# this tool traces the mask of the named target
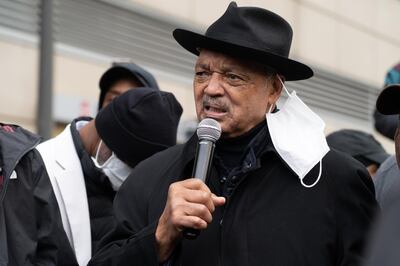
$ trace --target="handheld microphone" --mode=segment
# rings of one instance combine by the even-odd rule
[[[192,177],[202,180],[204,183],[208,177],[211,166],[215,146],[215,142],[220,138],[221,134],[221,129],[220,125],[216,120],[209,118],[204,118],[199,124],[197,128],[197,134],[199,141],[197,148]],[[183,236],[187,239],[195,239],[199,235],[200,231],[196,229],[191,228],[187,228],[183,230]]]

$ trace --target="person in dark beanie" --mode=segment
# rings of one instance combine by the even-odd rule
[[[97,248],[98,241],[114,227],[112,203],[116,192],[135,166],[141,161],[160,151],[176,144],[177,127],[182,111],[182,107],[176,99],[173,94],[146,87],[142,87],[130,90],[115,99],[98,113],[95,119],[87,118],[77,118],[59,135],[41,144],[37,148],[43,158],[60,210],[64,229],[79,265],[86,265]]]
[[[379,167],[390,155],[386,152],[382,146],[372,135],[358,130],[344,129],[332,133],[327,136],[327,141],[329,146],[337,150],[348,154],[363,164],[367,169],[372,178],[374,177]]]
[[[153,75],[141,67],[133,63],[116,62],[101,76],[99,83],[100,93],[98,110],[99,110],[108,104],[116,97],[122,94],[128,90],[133,88],[142,87],[148,87],[159,90],[159,87]]]

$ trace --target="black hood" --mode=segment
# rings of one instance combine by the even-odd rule
[[[150,87],[159,90],[159,87],[156,80],[153,75],[144,69],[137,65],[133,63],[114,63],[112,67],[107,70],[102,76],[99,82],[99,86],[101,91],[99,101],[99,110],[100,110],[105,97],[105,95],[110,88],[116,81],[132,76],[138,80],[141,83],[142,87]]]

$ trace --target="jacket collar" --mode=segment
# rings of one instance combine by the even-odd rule
[[[49,160],[56,164],[51,163],[51,174],[50,179],[52,183],[53,190],[57,190],[56,196],[59,206],[62,205],[64,206],[59,208],[64,210],[66,217],[63,218],[69,222],[62,221],[64,226],[68,225],[71,234],[69,238],[76,255],[79,264],[86,265],[91,256],[91,238],[90,221],[86,189],[84,178],[79,158],[73,143],[70,124],[58,136],[44,143],[42,148],[41,155],[46,157],[45,160]]]
[[[269,152],[274,152],[276,155],[277,153],[272,143],[268,127],[266,123],[265,125],[255,137],[250,142],[245,151],[244,159],[242,161],[242,165],[237,166],[244,169],[246,172],[260,167],[260,158],[265,154]],[[197,134],[195,132],[190,139],[185,144],[182,152],[183,164],[187,167],[194,162],[198,140]]]
[[[0,202],[3,198],[5,193],[3,190],[8,182],[8,180],[17,164],[22,157],[31,150],[35,148],[41,141],[41,137],[30,132],[16,125],[7,125],[0,123],[0,167],[1,169],[0,174],[2,177],[2,185],[0,185]]]

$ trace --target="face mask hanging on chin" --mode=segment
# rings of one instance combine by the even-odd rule
[[[102,170],[102,171],[108,178],[111,184],[114,191],[118,191],[120,187],[132,171],[132,168],[130,167],[119,159],[118,159],[116,155],[112,152],[111,156],[103,163],[101,164],[98,163],[99,152],[102,144],[100,140],[95,157],[94,159],[92,156],[93,163],[94,161],[95,166]]]
[[[302,185],[307,188],[311,188],[317,184],[321,176],[322,170],[322,159],[330,150],[327,144],[324,132],[325,124],[323,120],[316,114],[297,96],[295,90],[290,94],[279,77],[278,77],[282,84],[288,96],[288,98],[279,111],[275,113],[271,113],[271,109],[266,115],[266,119],[273,145],[279,155],[283,160],[296,174],[299,178]],[[303,178],[319,163],[319,173],[316,180],[313,184],[308,185],[304,183]]]

